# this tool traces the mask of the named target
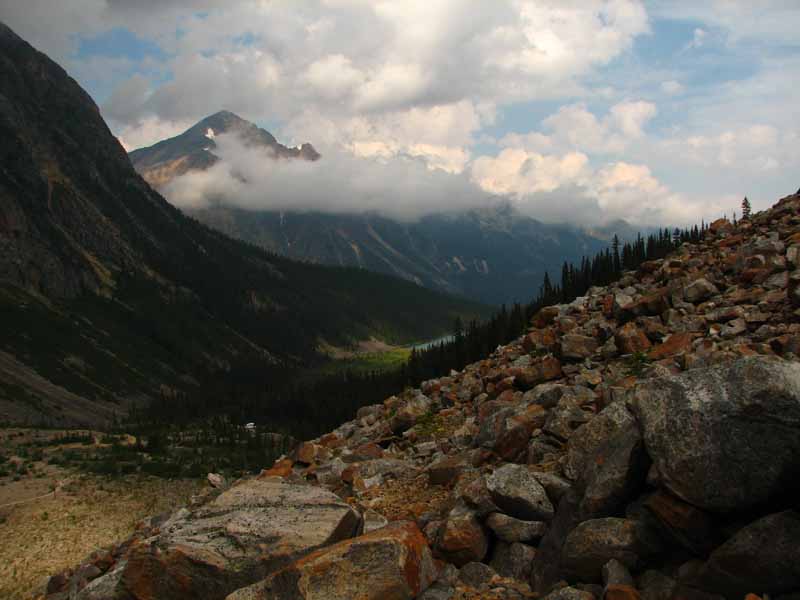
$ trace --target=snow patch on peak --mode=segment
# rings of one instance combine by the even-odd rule
[[[214,132],[213,128],[208,128],[206,133],[205,136],[206,137],[209,139],[213,140],[216,136],[215,132]]]

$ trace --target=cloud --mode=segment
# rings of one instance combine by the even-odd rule
[[[116,131],[144,122],[195,121],[224,107],[258,121],[280,122],[290,135],[309,112],[344,129],[353,118],[367,122],[367,128],[385,129],[385,122],[419,119],[415,111],[469,104],[485,115],[508,103],[567,97],[582,93],[581,77],[630,50],[636,37],[650,30],[647,15],[639,0],[588,0],[581,2],[503,0],[471,2],[464,0],[409,0],[400,4],[389,2],[316,0],[304,4],[234,0],[223,4],[202,0],[160,2],[154,11],[154,1],[84,0],[54,4],[48,0],[0,1],[9,10],[11,24],[49,50],[57,48],[56,57],[67,58],[75,48],[76,39],[120,26],[159,45],[166,56],[148,94],[128,96],[124,92],[139,83],[123,82],[101,104]],[[424,140],[401,141],[400,135],[390,144],[397,153],[416,152],[420,144],[446,147],[446,156],[467,155],[472,142],[472,120],[450,124],[451,129],[462,127],[460,147]],[[452,168],[457,162],[451,157],[445,161]]]
[[[721,215],[724,205],[717,200],[706,197],[695,198],[672,191],[655,177],[647,166],[620,161],[607,164],[598,169],[592,167],[587,156],[580,153],[570,153],[563,155],[544,155],[518,148],[506,148],[494,157],[483,156],[474,162],[471,171],[473,181],[488,192],[506,195],[520,211],[545,221],[566,222],[582,225],[589,225],[623,219],[635,225],[688,225],[707,217]]]
[[[222,203],[250,210],[296,210],[332,213],[360,213],[366,211],[405,221],[416,219],[435,210],[444,213],[458,212],[484,206],[494,201],[487,193],[471,183],[467,177],[429,169],[424,161],[410,157],[393,157],[388,160],[359,157],[345,151],[327,153],[317,162],[274,160],[267,151],[246,147],[234,135],[227,134],[215,137],[220,161],[206,171],[190,173],[176,179],[163,190],[164,195],[176,206],[187,209],[206,207],[214,203]]]
[[[640,100],[620,102],[610,107],[607,115],[600,119],[588,109],[586,103],[578,103],[563,106],[542,121],[543,128],[546,133],[534,131],[524,135],[510,134],[500,140],[500,146],[517,147],[540,151],[557,149],[563,151],[576,150],[598,154],[621,153],[632,141],[644,136],[644,126],[657,114],[657,107],[652,103]]]

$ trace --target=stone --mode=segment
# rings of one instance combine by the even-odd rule
[[[466,457],[458,455],[453,455],[444,457],[435,462],[426,469],[428,480],[431,485],[448,485],[454,482],[469,465],[469,461]]]
[[[308,465],[315,464],[322,453],[323,456],[327,454],[327,448],[311,442],[303,442],[296,448],[294,457],[296,462]]]
[[[544,488],[548,496],[555,506],[561,499],[572,487],[570,482],[555,473],[535,470],[533,474],[539,482]]]
[[[500,576],[527,582],[529,580],[533,561],[536,555],[536,550],[530,546],[518,542],[510,543],[499,541],[495,546],[490,565]]]
[[[526,390],[530,389],[539,384],[549,381],[561,378],[563,374],[561,362],[555,356],[549,355],[545,357],[537,360],[527,367],[518,370],[515,379],[515,384],[521,389]]]
[[[800,364],[756,356],[721,365],[688,371],[682,374],[643,382],[634,389],[630,403],[643,431],[645,445],[663,486],[676,496],[695,506],[712,511],[746,510],[780,494],[796,484],[796,475],[800,466]]]
[[[642,600],[670,600],[675,590],[677,583],[674,579],[659,572],[654,570],[648,570],[641,575],[638,580],[639,587]]]
[[[800,590],[800,514],[792,509],[760,518],[741,529],[731,538],[714,550],[698,575],[698,583],[704,589],[731,597],[742,597],[749,592],[767,593],[769,596]]]
[[[643,506],[650,511],[669,538],[696,555],[707,555],[713,547],[715,537],[711,519],[704,511],[681,500],[659,489],[645,500]]]
[[[485,529],[477,518],[475,513],[464,504],[459,503],[450,511],[439,535],[435,548],[439,555],[459,567],[474,561],[481,562],[487,554],[489,542]]]
[[[600,581],[603,566],[610,560],[615,559],[630,569],[640,568],[646,562],[646,558],[660,550],[660,541],[647,528],[645,524],[636,520],[611,517],[584,521],[568,534],[562,550],[562,567],[566,573],[583,581]]]
[[[581,408],[587,398],[572,393],[572,388],[569,388],[567,392],[561,398],[556,406],[550,412],[544,425],[543,430],[552,436],[563,442],[568,440],[572,435],[575,430],[589,421],[592,415]],[[589,392],[591,398],[594,399],[594,394],[586,388]]]
[[[74,596],[74,600],[105,600],[118,597],[124,593],[120,588],[120,583],[122,579],[122,575],[127,564],[127,561],[122,561],[117,567],[102,576],[92,580],[81,590]]]
[[[387,526],[389,522],[383,515],[372,510],[366,510],[362,517],[363,524],[362,529],[364,534],[368,533]]]
[[[584,491],[580,506],[580,515],[585,519],[613,515],[639,493],[645,483],[650,463],[645,451],[641,434],[636,424],[630,423],[627,427],[617,430],[600,445],[592,458],[588,461],[578,483]]]
[[[603,600],[640,600],[641,597],[637,589],[631,585],[610,584],[606,586],[603,596]]]
[[[323,548],[300,559],[261,582],[227,595],[227,600],[410,600],[423,592],[436,579],[436,567],[424,537],[414,523],[400,521],[370,533]]]
[[[390,421],[390,428],[395,433],[399,433],[405,431],[414,425],[418,419],[430,410],[432,402],[428,397],[418,392],[416,396],[400,405],[400,406]]]
[[[632,322],[628,322],[617,331],[615,338],[615,342],[618,349],[622,354],[630,354],[638,352],[643,352],[651,347],[651,343],[645,334]]]
[[[526,406],[522,405],[510,406],[497,411],[484,420],[475,441],[476,445],[491,449],[504,460],[512,460],[521,455],[526,449],[532,432],[537,428],[541,428],[544,424],[547,414],[544,408],[535,404]]]
[[[455,590],[453,586],[447,583],[437,581],[427,589],[419,596],[418,595],[417,600],[451,600],[455,594]]]
[[[288,458],[277,460],[270,469],[261,471],[258,478],[283,477],[281,478],[288,477],[292,473],[294,462]]]
[[[690,351],[692,347],[692,343],[696,336],[690,332],[679,332],[671,334],[667,340],[660,344],[650,349],[648,353],[648,358],[653,361],[660,360]]]
[[[590,357],[598,350],[598,341],[594,338],[579,334],[567,334],[561,337],[559,345],[559,353],[562,359],[576,361],[580,361]]]
[[[219,488],[223,487],[225,483],[225,479],[220,475],[216,473],[207,473],[207,480],[209,484],[212,488]]]
[[[565,459],[562,464],[562,468],[566,477],[573,481],[578,480],[585,470],[588,463],[596,454],[601,446],[619,430],[627,429],[635,425],[634,417],[623,402],[619,401],[611,404],[584,425],[580,427],[568,441]]]
[[[494,502],[502,512],[519,519],[533,521],[539,520],[548,521],[553,518],[554,508],[547,495],[545,490],[527,466],[514,464],[506,464],[495,470],[486,480],[486,486]]]
[[[464,501],[478,516],[482,518],[493,512],[497,512],[499,509],[494,503],[486,485],[486,481],[484,477],[478,477],[461,485],[460,481],[456,486],[455,493],[456,497]]]
[[[480,588],[485,585],[488,585],[492,578],[496,576],[495,570],[490,566],[480,562],[469,562],[460,568],[459,573],[459,580],[466,585],[475,588]]]
[[[719,293],[717,287],[705,278],[699,278],[688,285],[684,290],[684,299],[688,302],[694,304],[705,300]]]
[[[181,511],[164,523],[158,536],[132,547],[127,557],[127,564],[121,574],[121,586],[130,595],[138,599],[176,600],[190,597],[200,599],[221,598],[236,589],[259,580],[303,554],[325,545],[354,536],[360,524],[360,517],[351,507],[326,490],[317,487],[287,484],[280,480],[256,479],[232,487],[208,504],[191,511]]]
[[[558,589],[546,595],[542,600],[598,600],[593,593],[576,588],[567,586]]]
[[[516,542],[530,542],[538,540],[545,534],[547,527],[546,523],[539,521],[526,521],[518,519],[502,513],[491,513],[486,520],[486,524],[500,540],[511,543]]]
[[[522,400],[525,404],[536,404],[541,406],[546,409],[554,407],[569,388],[565,384],[549,383],[543,383],[530,390],[526,391]]]
[[[630,572],[626,566],[616,559],[611,559],[602,567],[602,579],[605,586],[614,585],[619,585],[634,586],[635,584]]]

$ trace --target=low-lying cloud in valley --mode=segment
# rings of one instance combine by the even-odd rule
[[[469,163],[463,171],[455,173],[432,167],[424,158],[408,155],[358,156],[349,149],[332,146],[325,149],[320,161],[276,159],[269,149],[245,145],[234,133],[215,136],[216,148],[212,151],[220,160],[207,170],[190,172],[177,178],[163,188],[162,193],[175,205],[184,209],[200,209],[219,204],[250,210],[313,211],[338,214],[370,212],[401,221],[412,221],[429,214],[455,213],[509,202],[521,213],[546,222],[565,222],[580,225],[598,225],[621,218],[638,225],[691,223],[696,214],[723,210],[723,206],[690,200],[672,192],[657,180],[646,166],[619,162],[597,169],[591,167],[587,156],[579,152],[568,152],[561,155],[544,155],[518,148],[507,148],[494,157],[483,156]]]
[[[432,212],[454,212],[485,206],[491,198],[464,175],[450,174],[438,169],[430,170],[422,159],[409,156],[387,159],[358,157],[344,150],[327,149],[320,161],[288,160],[275,160],[267,149],[247,147],[233,133],[215,137],[217,147],[213,153],[221,159],[208,170],[189,173],[172,181],[162,191],[171,202],[181,208],[204,208],[213,203],[222,203],[250,210],[304,210],[338,213],[374,212],[397,220],[412,220]]]

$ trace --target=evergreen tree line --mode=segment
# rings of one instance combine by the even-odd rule
[[[537,296],[527,305],[502,306],[498,312],[484,322],[456,320],[449,339],[426,349],[413,350],[407,363],[394,371],[359,373],[349,371],[312,379],[282,363],[266,367],[261,362],[237,365],[224,372],[209,373],[201,380],[196,393],[164,395],[143,409],[131,413],[129,420],[155,435],[159,428],[191,423],[203,425],[208,439],[236,439],[231,429],[253,421],[261,428],[300,439],[308,439],[332,430],[353,417],[360,407],[381,402],[387,397],[419,384],[425,380],[443,376],[487,356],[499,345],[506,344],[524,333],[532,316],[543,306],[571,301],[587,292],[590,287],[607,285],[620,277],[623,271],[635,269],[644,262],[661,258],[684,242],[699,242],[706,230],[706,224],[688,229],[665,229],[623,244],[615,235],[611,247],[590,258],[584,258],[579,265],[564,263],[559,282],[555,283],[546,275]]]

